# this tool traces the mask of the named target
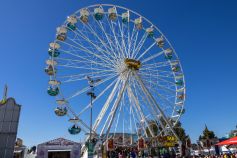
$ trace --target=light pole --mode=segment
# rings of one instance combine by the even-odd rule
[[[92,114],[93,110],[92,112],[93,108],[93,99],[97,98],[96,97],[95,93],[94,92],[94,87],[97,82],[102,81],[99,79],[94,80],[88,76],[86,76],[86,78],[88,81],[89,87],[90,85],[90,89],[87,93],[88,96],[90,96],[90,132],[89,136],[88,151],[88,158],[91,157],[93,157],[93,149],[92,145],[93,147],[92,140],[92,116],[93,112]]]

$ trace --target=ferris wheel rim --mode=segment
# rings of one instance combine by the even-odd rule
[[[164,38],[165,40],[171,48],[173,51],[175,55],[177,60],[179,61],[179,65],[181,69],[182,74],[183,72],[182,66],[175,50],[164,34],[159,30],[157,26],[152,24],[149,20],[138,13],[127,8],[115,5],[109,4],[98,4],[94,5],[91,5],[87,7],[84,8],[90,8],[95,7],[102,6],[117,7],[122,9],[127,10],[141,17],[154,27]],[[183,85],[184,90],[183,92],[185,95],[185,82],[184,77],[183,75],[183,79],[182,79],[184,83],[183,82],[184,86]],[[51,78],[57,79],[56,74]],[[77,11],[73,14],[77,14],[81,9]],[[180,114],[177,120],[176,118],[177,122],[181,116]],[[62,95],[62,93],[60,90],[60,95]],[[184,105],[182,105],[182,110],[184,107]],[[73,110],[72,111],[70,110],[71,108],[69,108],[69,112],[70,111],[72,112]],[[79,116],[75,114],[75,115],[72,113],[74,116]],[[54,58],[55,57],[52,57],[52,62]],[[176,91],[178,91],[177,90],[177,86],[176,87]],[[176,92],[176,97],[178,93]],[[184,103],[185,99],[185,97],[183,101]],[[58,40],[54,41],[57,42],[58,42]],[[175,75],[173,71],[174,77]]]

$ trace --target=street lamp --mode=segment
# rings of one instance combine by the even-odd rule
[[[90,150],[93,150],[91,149],[92,147],[92,113],[93,103],[93,99],[97,98],[96,97],[95,93],[94,92],[94,88],[96,83],[100,81],[101,81],[101,79],[97,79],[95,80],[91,78],[88,76],[86,76],[86,78],[88,81],[89,87],[90,85],[90,89],[87,93],[88,96],[90,96],[90,132],[89,137],[88,152],[88,157],[89,157],[93,156],[93,152],[92,154]]]

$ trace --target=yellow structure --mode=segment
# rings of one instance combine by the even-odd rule
[[[126,58],[124,61],[128,68],[131,69],[136,70],[140,70],[138,69],[142,66],[141,65],[140,61],[138,61],[134,59],[132,59]]]

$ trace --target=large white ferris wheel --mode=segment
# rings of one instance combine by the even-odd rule
[[[170,43],[161,31],[147,19],[141,15],[129,9],[118,6],[106,4],[99,4],[86,7],[81,9],[69,16],[63,24],[57,28],[56,38],[53,42],[49,44],[49,58],[46,62],[47,66],[45,72],[50,76],[48,94],[56,97],[57,108],[55,110],[56,115],[61,116],[67,115],[73,126],[68,130],[72,134],[77,134],[81,132],[89,133],[90,129],[90,113],[91,105],[87,96],[88,92],[96,94],[97,97],[92,97],[93,109],[93,125],[91,131],[98,136],[106,138],[112,137],[117,133],[128,133],[137,135],[139,137],[154,137],[166,133],[173,132],[173,127],[184,112],[185,88],[184,76],[179,58]],[[151,127],[151,123],[157,125],[158,130],[154,131]]]

